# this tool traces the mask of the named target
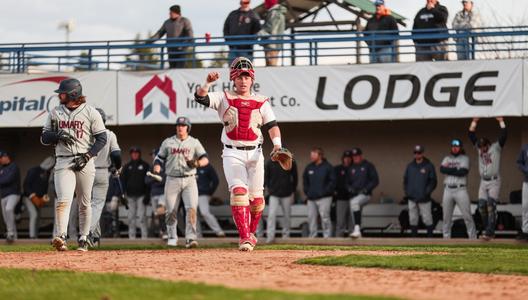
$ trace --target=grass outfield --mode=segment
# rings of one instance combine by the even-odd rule
[[[21,299],[48,299],[52,300],[61,299],[73,299],[77,300],[88,299],[128,300],[137,299],[219,299],[223,300],[238,299],[242,300],[249,299],[278,299],[314,299],[354,299],[358,300],[393,299],[397,298],[341,295],[314,295],[278,292],[267,290],[241,290],[209,285],[180,282],[173,282],[113,274],[102,274],[60,271],[45,271],[10,269],[0,268],[0,299],[16,300]]]
[[[302,259],[297,263],[319,265],[396,269],[405,270],[419,270],[465,272],[503,274],[528,275],[528,246],[516,245],[488,245],[484,246],[430,246],[418,247],[414,246],[410,247],[366,247],[362,250],[422,251],[441,252],[433,255],[427,254],[422,254],[399,256],[387,256],[365,255],[328,256]]]

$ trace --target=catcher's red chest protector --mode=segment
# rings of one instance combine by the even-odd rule
[[[259,110],[265,102],[266,99],[259,99],[256,95],[257,99],[242,99],[230,94],[226,93],[226,97],[229,107],[224,113],[223,120],[227,136],[232,140],[245,141],[256,141],[259,137],[258,131],[259,131],[263,121],[262,116]]]

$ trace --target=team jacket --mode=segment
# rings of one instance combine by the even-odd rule
[[[47,194],[49,181],[50,172],[41,168],[39,165],[35,167],[31,168],[27,171],[26,176],[23,183],[23,189],[24,191],[22,195],[27,197],[33,193],[40,197]]]
[[[0,169],[0,198],[6,197],[10,195],[20,195],[21,193],[20,183],[21,181],[20,171],[17,165],[12,161],[10,164],[2,166]]]
[[[350,197],[354,196],[361,193],[362,194],[371,195],[374,188],[378,186],[379,182],[378,174],[376,169],[373,164],[366,160],[364,160],[358,164],[352,164],[348,170],[347,183],[347,187]]]
[[[421,31],[416,34],[435,34],[448,33],[447,24],[448,15],[448,11],[446,7],[442,5],[438,2],[436,6],[433,9],[429,10],[425,7],[420,10],[417,14],[414,20],[413,29],[435,29],[435,31],[428,32],[426,31]],[[418,39],[413,41],[417,44],[431,44],[438,43],[442,41],[446,40],[446,38],[442,39]],[[443,30],[437,30],[439,29],[445,29]]]
[[[122,182],[124,191],[126,195],[135,197],[142,196],[146,195],[148,191],[148,187],[145,183],[145,179],[146,173],[150,168],[149,164],[141,159],[137,160],[132,160],[125,165],[121,177]]]
[[[348,167],[342,166],[344,165],[334,166],[334,171],[336,179],[336,186],[334,195],[337,200],[344,200],[348,201],[350,197],[349,194],[347,186],[347,181],[346,179],[348,175],[347,173],[348,171]]]
[[[379,16],[375,15],[368,21],[367,25],[363,34],[366,36],[370,35],[369,31],[386,31],[393,30],[397,31],[398,29],[397,23],[393,16],[389,15],[385,15]],[[391,45],[395,42],[392,40],[378,40],[370,41],[370,40],[366,42],[371,48],[377,46],[382,46]],[[378,33],[378,35],[398,35],[398,32],[388,33]],[[372,50],[378,51],[383,48],[376,48]]]
[[[332,196],[335,188],[335,176],[332,165],[325,159],[318,166],[314,163],[310,163],[306,168],[303,174],[303,189],[305,194],[309,200],[316,200],[321,198],[326,197]]]
[[[268,190],[269,195],[277,197],[287,197],[291,195],[296,191],[298,180],[297,166],[294,160],[292,164],[292,169],[288,171],[283,170],[279,163],[268,160],[265,165],[264,181],[264,185]]]
[[[219,179],[217,174],[215,170],[210,163],[204,167],[197,168],[197,182],[199,195],[213,195],[216,190],[219,184]]]
[[[253,35],[258,33],[261,28],[260,19],[257,15],[253,10],[246,11],[242,11],[238,9],[231,12],[226,19],[224,25],[223,32],[224,36],[249,35]],[[253,44],[248,44],[246,45],[230,45],[229,47],[232,49],[253,49]],[[226,41],[232,41],[237,39],[232,37],[230,38],[226,38]],[[250,38],[247,37],[239,39],[250,40]]]
[[[437,185],[437,178],[434,165],[425,157],[424,160],[419,164],[414,160],[408,164],[404,176],[404,191],[409,200],[417,202],[427,202],[431,200],[430,196],[436,187]]]
[[[528,182],[528,144],[524,144],[520,152],[517,160],[517,164],[520,171],[523,173],[524,177],[524,182]]]

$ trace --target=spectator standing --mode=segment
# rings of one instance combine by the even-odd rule
[[[350,208],[354,226],[353,232],[349,236],[353,238],[361,238],[361,225],[362,207],[368,203],[375,187],[377,187],[379,183],[379,179],[377,171],[374,165],[363,157],[362,150],[356,147],[351,150],[352,154],[352,163],[348,171],[347,181],[347,185],[350,198]]]
[[[348,169],[352,162],[352,153],[349,149],[343,153],[341,161],[342,161],[341,165],[335,166],[334,171],[336,179],[336,186],[335,190],[334,197],[336,201],[336,237],[343,237],[346,231],[350,230],[349,226],[351,225],[350,204],[350,199],[346,182],[346,179],[348,175]]]
[[[476,239],[476,231],[474,221],[471,212],[469,196],[467,190],[467,175],[469,172],[469,159],[465,153],[462,142],[458,139],[454,139],[451,143],[451,151],[450,155],[446,156],[441,163],[440,172],[445,175],[444,184],[444,191],[442,203],[443,209],[443,237],[447,239],[451,238],[452,217],[454,209],[454,205],[457,204],[463,216],[469,239]]]
[[[145,184],[149,187],[150,193],[150,200],[154,217],[153,219],[154,227],[159,230],[159,237],[163,239],[168,239],[168,235],[166,233],[166,226],[165,221],[166,207],[164,191],[165,184],[166,180],[166,176],[164,168],[162,166],[158,175],[160,177],[146,176],[145,179]],[[152,160],[154,161],[158,153],[159,149],[153,149],[151,153]],[[152,174],[154,166],[150,170]],[[155,178],[161,178],[161,182]]]
[[[149,189],[145,183],[146,172],[150,169],[150,165],[141,159],[141,148],[133,146],[130,150],[130,160],[123,168],[123,172],[121,176],[122,184],[129,207],[128,214],[129,238],[134,240],[136,237],[136,219],[139,218],[139,223],[141,231],[141,238],[146,240],[148,233],[146,218],[146,205],[144,201]]]
[[[290,220],[291,214],[291,207],[293,203],[294,197],[298,182],[297,166],[295,161],[293,161],[292,168],[287,171],[283,169],[277,161],[268,160],[265,165],[265,170],[264,185],[268,192],[269,196],[269,200],[267,224],[267,243],[271,243],[275,240],[276,226],[276,217],[280,206],[282,209],[283,214],[282,223],[282,238],[289,238],[291,224]]]
[[[396,19],[391,15],[391,11],[385,6],[385,0],[377,0],[373,2],[376,7],[376,12],[368,22],[363,35],[375,37],[380,35],[389,36],[399,36]],[[369,47],[370,57],[370,63],[387,63],[396,62],[396,53],[395,40],[388,39],[390,40],[368,40],[367,43]],[[372,34],[373,31],[391,31],[393,32],[388,32]]]
[[[434,165],[424,155],[425,148],[421,145],[414,146],[414,160],[408,164],[404,176],[404,186],[405,196],[408,200],[409,218],[409,222],[412,236],[416,237],[418,233],[418,227],[419,217],[421,216],[423,222],[426,226],[428,237],[433,237],[433,231],[432,203],[431,194],[437,186],[437,178]]]
[[[496,222],[496,206],[499,199],[501,180],[499,172],[500,168],[501,153],[507,138],[507,131],[505,123],[502,117],[498,117],[497,120],[501,129],[499,137],[497,141],[493,143],[486,137],[477,138],[476,131],[479,118],[474,118],[470,125],[468,134],[471,141],[478,153],[479,173],[481,179],[479,188],[478,203],[479,210],[482,220],[484,232],[482,236],[484,240],[494,239]]]
[[[240,0],[240,8],[231,12],[226,19],[224,24],[223,33],[226,38],[226,41],[234,42],[244,40],[249,40],[252,38],[246,37],[237,38],[233,36],[246,35],[255,35],[261,30],[260,20],[256,13],[250,8],[250,0]],[[237,57],[245,57],[252,61],[253,59],[253,44],[244,44],[242,45],[229,45],[230,50],[228,57],[229,62],[231,62]]]
[[[266,38],[270,40],[282,40],[282,37],[275,36],[283,34],[286,28],[286,16],[287,8],[282,5],[278,3],[278,0],[265,0],[264,5],[267,11],[266,15],[266,19],[264,24],[261,29],[257,34],[263,38]],[[267,66],[276,66],[278,61],[278,57],[281,49],[282,49],[282,44],[267,44],[263,46],[265,51],[266,63]]]
[[[439,34],[448,33],[447,25],[448,11],[446,7],[440,4],[438,0],[427,0],[426,6],[419,11],[414,20],[413,29],[422,30],[413,34],[421,35],[428,34],[437,35]],[[414,40],[416,51],[416,61],[447,60],[447,53],[448,47],[447,42],[447,38],[434,38],[430,39],[416,39]],[[428,31],[424,29],[431,29]]]
[[[164,22],[159,30],[150,38],[148,42],[151,43],[162,38],[165,35],[167,35],[167,44],[188,43],[192,43],[194,36],[191,21],[181,15],[181,9],[179,5],[172,5],[169,10],[169,18]],[[187,46],[169,46],[167,49],[169,60],[169,68],[183,68],[185,65],[185,59],[191,48]],[[179,37],[181,39],[174,40]]]
[[[208,165],[197,168],[198,199],[198,209],[200,214],[203,218],[207,224],[215,233],[217,237],[225,237],[225,234],[219,224],[216,218],[210,211],[210,203],[211,197],[216,190],[219,184],[219,179],[217,174],[215,170],[211,164],[206,164]]]
[[[452,28],[456,30],[458,34],[469,33],[472,29],[481,27],[481,19],[480,15],[477,11],[473,9],[473,0],[462,0],[463,9],[455,15],[452,24]],[[466,60],[474,58],[474,47],[473,40],[468,37],[461,38],[455,39],[456,45],[457,60]]]
[[[304,192],[307,198],[308,209],[309,235],[312,238],[317,238],[318,223],[317,225],[318,216],[320,216],[323,233],[323,238],[329,238],[331,234],[332,226],[330,215],[332,199],[335,187],[335,176],[332,165],[327,161],[321,148],[315,146],[310,153],[310,158],[311,162],[305,169],[303,175],[303,186]]]
[[[51,171],[55,164],[55,159],[51,156],[43,160],[39,166],[32,167],[27,172],[23,184],[23,192],[22,196],[23,202],[27,209],[29,217],[29,239],[36,239],[38,236],[38,214],[41,207],[40,204],[35,203],[31,200],[34,196],[42,199],[47,196],[49,202],[48,190]]]
[[[21,180],[19,168],[8,153],[0,150],[0,194],[2,214],[6,227],[6,243],[13,243],[17,237],[17,234],[15,218],[15,208],[19,201],[20,200],[21,190],[20,182]]]

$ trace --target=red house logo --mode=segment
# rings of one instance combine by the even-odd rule
[[[168,119],[169,117],[169,112],[176,114],[176,93],[173,87],[173,83],[171,79],[167,76],[164,77],[164,80],[160,79],[156,74],[135,94],[135,114],[136,116],[143,112],[142,118],[145,119],[152,113],[152,102],[146,106],[144,104],[144,99],[147,94],[154,89],[157,88],[163,92],[167,96],[168,100],[168,106],[161,101],[160,102],[160,111],[163,116]]]

